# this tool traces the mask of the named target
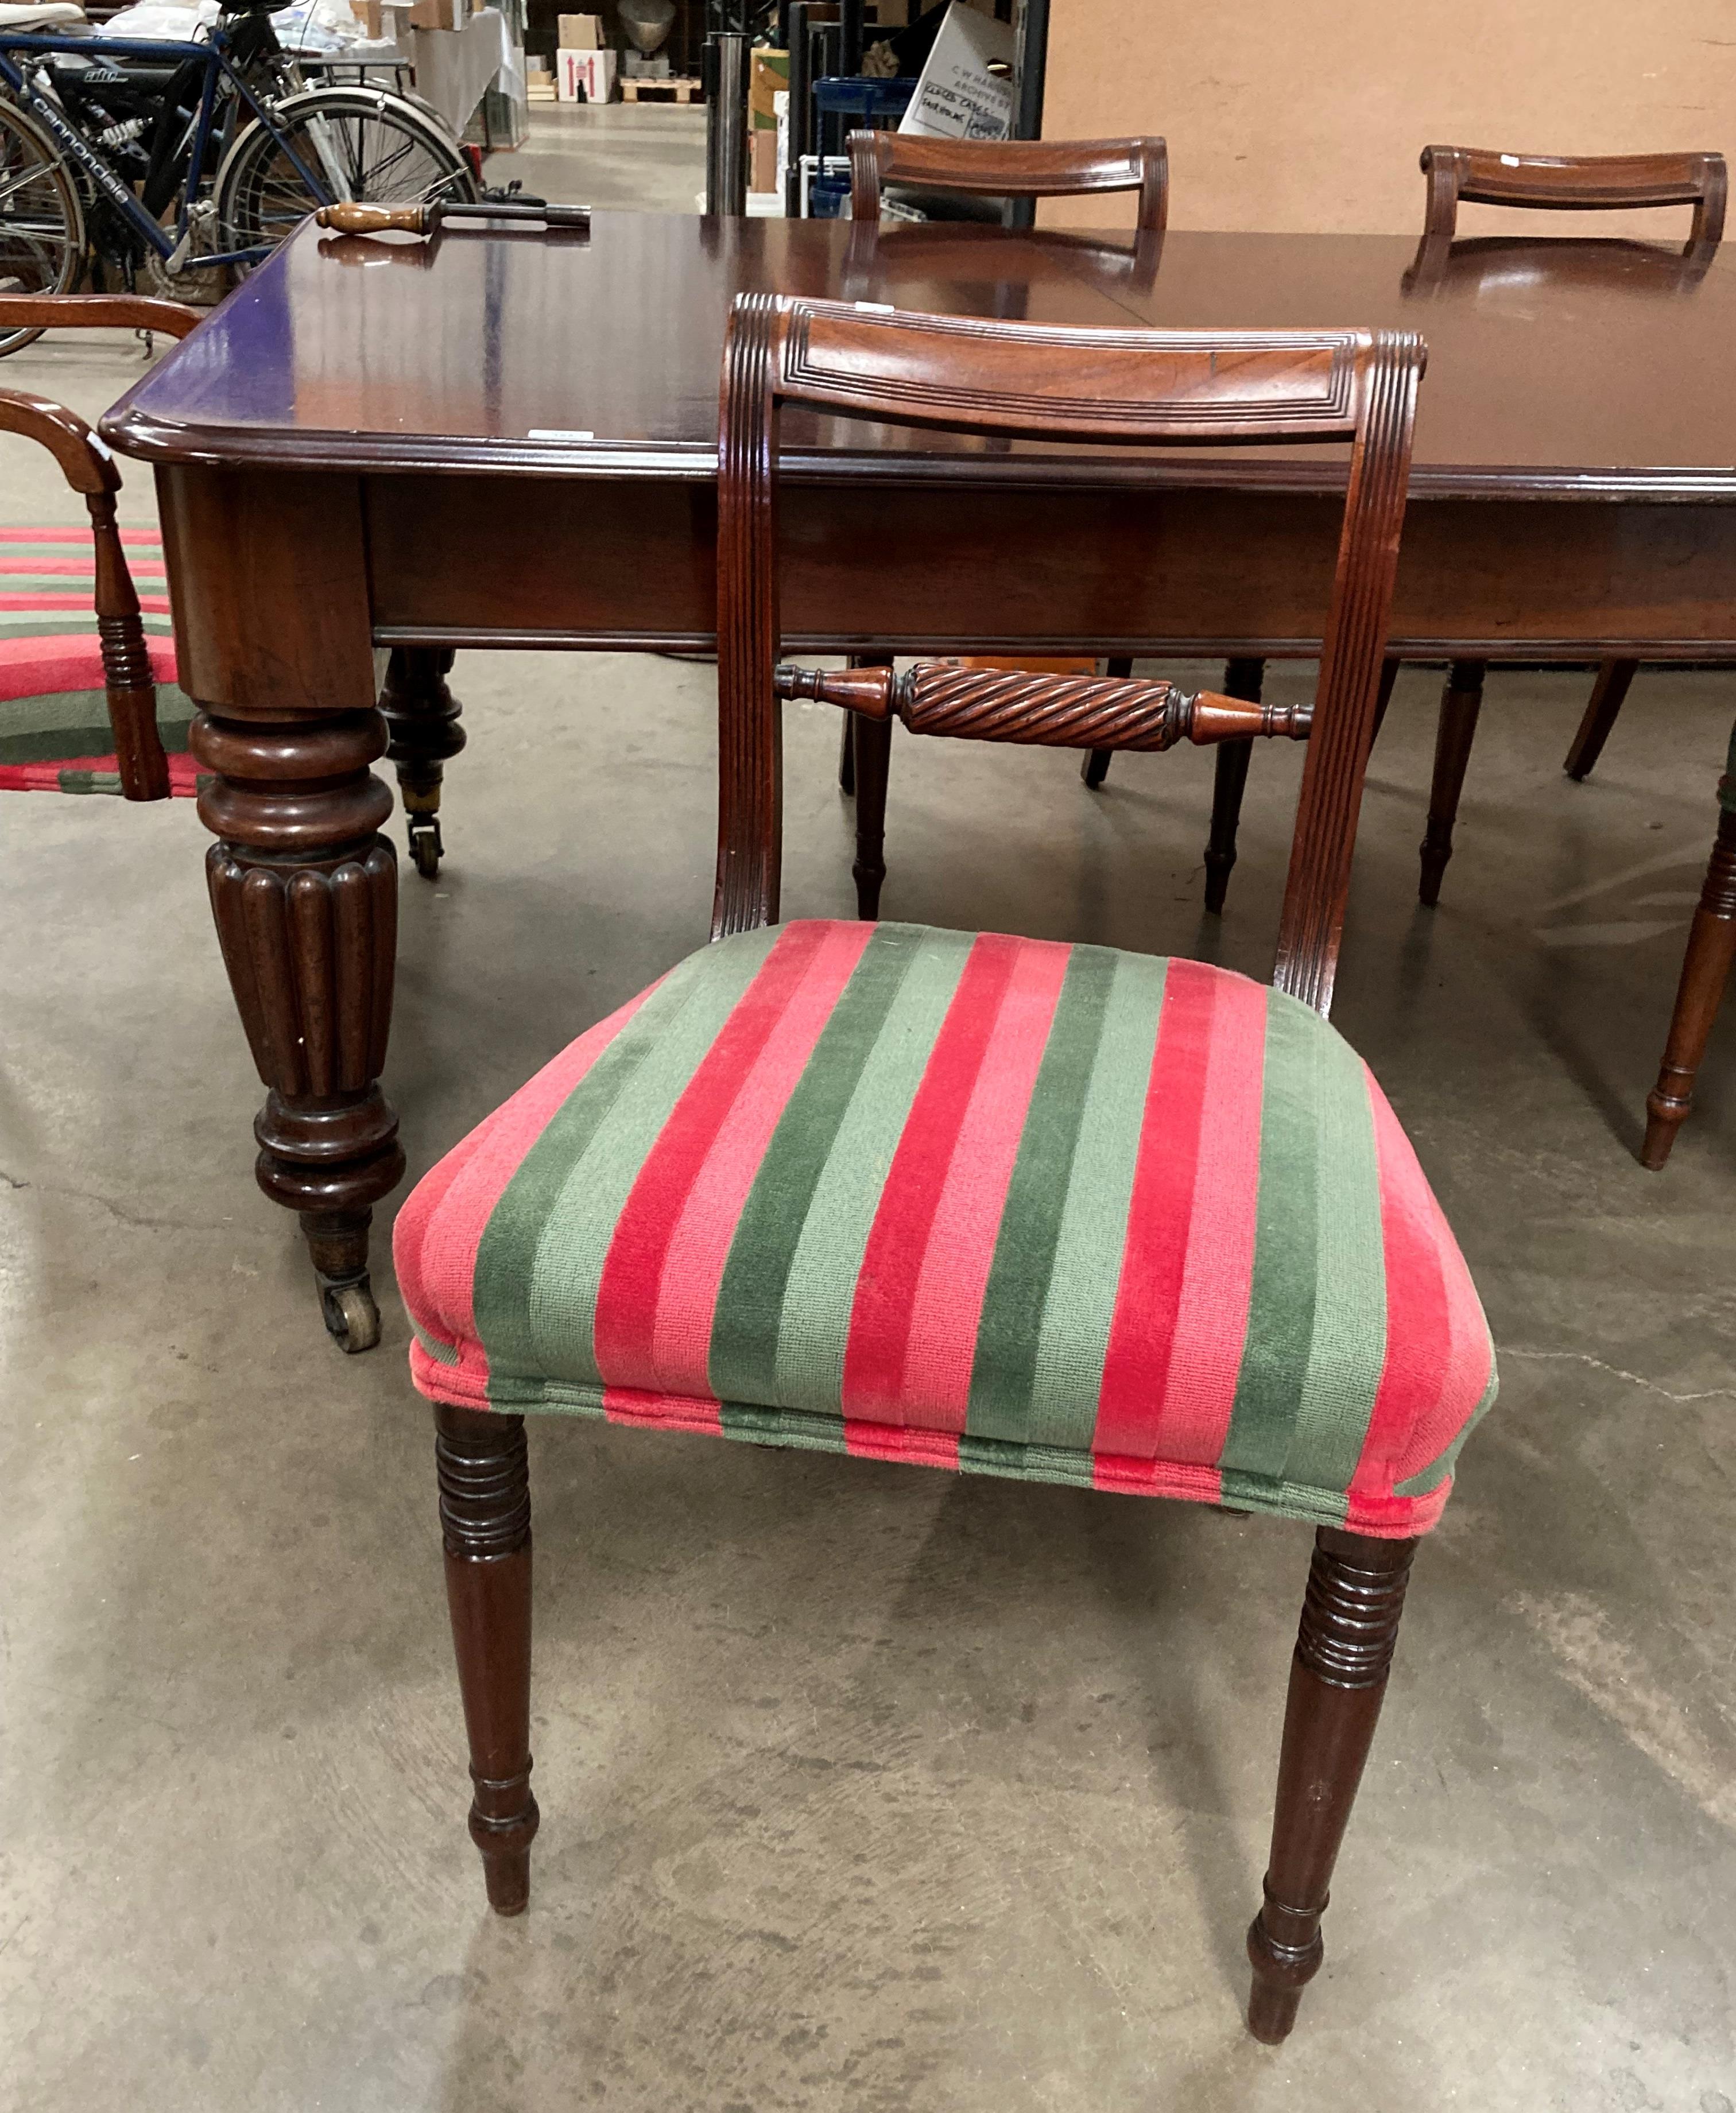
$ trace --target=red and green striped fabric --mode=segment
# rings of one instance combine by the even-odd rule
[[[1100,1488],[1219,1502],[1392,1536],[1422,1532],[1441,1514],[1461,1442],[1496,1392],[1492,1341],[1469,1273],[1405,1137],[1364,1065],[1327,1022],[1285,994],[1203,963],[890,924],[795,922],[713,945],[574,1043],[427,1175],[398,1216],[396,1266],[416,1332],[412,1372],[425,1395],[468,1408],[557,1411]]]
[[[0,528],[0,790],[120,793],[121,787],[107,708],[94,602],[94,553],[89,528]],[[126,530],[121,536],[137,590],[157,681],[159,729],[168,758],[171,793],[191,796],[197,790],[197,765],[185,752],[187,729],[195,707],[178,687],[160,535],[155,530]]]

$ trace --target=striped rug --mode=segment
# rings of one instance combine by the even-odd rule
[[[1272,988],[1205,965],[1004,937],[884,924],[796,922],[709,947],[573,1043],[428,1174],[398,1216],[397,1271],[416,1330],[412,1372],[425,1395],[466,1407],[561,1410],[734,1437],[1240,1506],[1397,1536],[1426,1531],[1446,1504],[1459,1444],[1495,1394],[1491,1338],[1467,1270],[1399,1124],[1364,1064],[1318,1015]]]
[[[107,710],[94,603],[94,578],[92,536],[88,528],[0,528],[0,790],[120,793],[121,785]],[[158,685],[158,720],[174,794],[190,796],[197,790],[197,766],[185,752],[187,728],[195,707],[178,687],[160,534],[143,529],[121,531]]]

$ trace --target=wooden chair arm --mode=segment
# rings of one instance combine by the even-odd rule
[[[0,331],[21,328],[116,327],[158,332],[178,339],[185,338],[203,318],[204,311],[172,301],[128,294],[34,294],[10,292],[0,283]]]
[[[976,669],[922,661],[900,675],[884,667],[811,671],[785,664],[774,672],[775,692],[781,699],[805,698],[835,705],[876,720],[898,716],[913,733],[1064,747],[1161,751],[1186,740],[1199,746],[1259,737],[1307,738],[1313,708],[1249,702],[1205,691],[1190,696],[1167,682]]]
[[[43,446],[53,454],[71,488],[86,495],[119,491],[121,480],[111,454],[78,413],[48,399],[25,391],[0,390],[0,431],[13,431]]]

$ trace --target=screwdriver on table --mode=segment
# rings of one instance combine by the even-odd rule
[[[592,210],[587,207],[518,199],[509,202],[493,201],[465,202],[440,200],[427,203],[392,205],[342,202],[318,208],[314,217],[318,225],[344,235],[372,235],[395,231],[427,236],[446,223],[500,221],[542,224],[550,227],[589,230]]]

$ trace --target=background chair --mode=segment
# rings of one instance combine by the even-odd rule
[[[1684,260],[1702,266],[1722,239],[1728,187],[1725,158],[1711,153],[1608,157],[1543,157],[1432,144],[1420,156],[1428,188],[1424,233],[1410,279],[1419,283],[1443,268],[1455,235],[1459,202],[1561,211],[1614,211],[1688,205],[1694,209]],[[1463,659],[1450,663],[1441,698],[1426,828],[1420,849],[1419,899],[1436,905],[1452,850],[1456,815],[1482,705],[1488,662]],[[1609,659],[1601,664],[1589,702],[1564,764],[1569,776],[1581,780],[1592,770],[1613,727],[1639,664],[1632,659]],[[1232,864],[1249,751],[1226,746],[1218,751],[1213,834],[1224,883]],[[1223,890],[1212,901],[1213,862],[1208,854],[1208,907],[1221,907]],[[1258,695],[1257,674],[1243,682]]]
[[[0,430],[15,431],[48,446],[91,509],[96,549],[87,560],[83,534],[62,527],[0,529],[0,789],[121,793],[130,798],[194,796],[199,777],[185,742],[194,705],[178,687],[160,533],[155,528],[116,530],[113,495],[121,487],[117,469],[77,414],[24,391],[0,392]],[[445,681],[455,656],[450,650],[397,647],[391,651],[380,702],[404,805],[411,861],[424,879],[436,879],[443,850],[439,816],[444,764],[464,747],[459,706]],[[119,327],[184,338],[208,313],[169,301],[127,295],[25,295],[0,290],[0,330]],[[107,728],[98,722],[94,694],[106,684]],[[90,584],[94,608],[81,614],[79,589]],[[131,626],[150,636],[152,646],[131,646]],[[141,608],[128,564],[146,586]]]
[[[1166,142],[1158,137],[1063,142],[950,140],[894,132],[859,131],[850,135],[851,218],[856,221],[877,222],[888,186],[974,198],[1029,199],[1139,192],[1136,232],[1159,235],[1167,226],[1168,168]],[[847,717],[841,730],[839,787],[857,801],[857,851],[852,872],[860,917],[876,917],[885,874],[884,842],[892,723]],[[1036,672],[1075,673],[1084,664],[1076,659],[981,660],[977,665],[1023,668]],[[1085,757],[1087,783],[1100,786],[1109,760],[1105,751]],[[1111,676],[1131,675],[1131,661],[1122,656],[1107,662]],[[1236,696],[1245,693],[1240,677],[1225,685]],[[856,655],[852,664],[877,664],[877,655]]]
[[[541,1408],[769,1443],[1197,1500],[1308,1519],[1320,1528],[1291,1672],[1265,1901],[1249,1933],[1253,2033],[1281,2040],[1318,1964],[1327,1884],[1376,1723],[1416,1538],[1440,1516],[1463,1436],[1493,1396],[1492,1350],[1467,1271],[1400,1130],[1360,1061],[1327,1024],[1402,520],[1421,342],[1356,331],[1198,334],[1053,329],[747,295],[735,303],[724,361],[719,498],[720,837],[712,944],[578,1041],[431,1171],[402,1208],[395,1239],[418,1388],[433,1400],[448,1590],[476,1789],[470,1823],[497,1911],[523,1908],[537,1809],[529,1788],[530,1511],[523,1412]],[[1345,520],[1313,710],[1281,711],[1154,682],[958,669],[778,669],[778,412],[786,401],[840,417],[1086,444],[1351,442]],[[779,919],[782,697],[832,701],[921,734],[1111,749],[1311,732],[1278,942],[1276,991],[1202,964],[907,926]]]
[[[28,391],[0,390],[0,428],[38,442],[53,455],[69,485],[85,499],[91,536],[62,527],[0,529],[0,791],[107,792],[142,801],[194,793],[197,778],[185,742],[193,706],[176,687],[159,537],[154,531],[120,530],[115,500],[121,481],[112,458],[77,413]],[[0,292],[0,333],[19,327],[124,327],[184,337],[202,318],[199,312],[171,302],[126,296],[25,296]],[[128,556],[147,584],[142,608]]]
[[[1726,769],[1719,786],[1720,819],[1701,898],[1693,920],[1658,1080],[1647,1100],[1647,1123],[1641,1157],[1648,1170],[1661,1171],[1667,1161],[1680,1125],[1691,1110],[1693,1086],[1736,957],[1736,728],[1733,728]]]
[[[1612,157],[1545,157],[1433,144],[1424,148],[1419,163],[1428,186],[1423,249],[1452,244],[1460,202],[1557,211],[1615,211],[1689,205],[1693,212],[1687,257],[1713,250],[1722,240],[1727,194],[1726,164],[1720,153],[1701,153]],[[1452,852],[1454,825],[1481,707],[1487,663],[1466,660],[1453,663],[1441,702],[1427,826],[1420,852],[1419,899],[1433,906]],[[1613,659],[1604,661],[1563,766],[1571,778],[1582,781],[1595,765],[1637,672],[1638,661]]]

